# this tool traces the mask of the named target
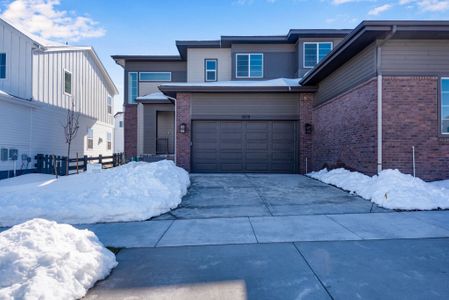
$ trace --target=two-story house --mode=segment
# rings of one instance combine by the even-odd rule
[[[26,172],[34,168],[34,156],[39,153],[67,156],[67,149],[63,125],[66,121],[68,109],[74,101],[76,111],[80,113],[78,134],[72,143],[72,158],[77,153],[80,157],[84,155],[95,156],[101,154],[110,156],[113,152],[113,135],[114,129],[113,98],[118,92],[112,80],[92,47],[78,47],[58,44],[42,39],[17,28],[0,18],[0,178],[7,177],[9,172],[15,168],[20,172]]]
[[[302,173],[327,167],[342,166],[372,175],[385,168],[397,168],[406,173],[416,172],[417,176],[427,179],[449,178],[449,145],[447,89],[449,72],[449,22],[427,21],[364,21],[353,30],[302,30],[292,29],[284,36],[222,36],[219,40],[199,41],[176,41],[179,56],[151,56],[117,55],[112,58],[124,68],[125,92],[125,152],[128,157],[146,154],[174,154],[177,165],[194,172],[253,172]]]

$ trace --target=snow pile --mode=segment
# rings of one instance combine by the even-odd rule
[[[16,226],[0,234],[0,299],[77,299],[83,297],[96,281],[104,279],[117,264],[114,254],[104,247],[93,233],[87,230],[79,230],[69,225],[63,225],[41,219],[35,219]]]
[[[63,223],[75,224],[120,221],[136,221],[148,219],[166,212],[178,206],[190,183],[188,173],[184,170],[175,166],[173,162],[167,160],[154,163],[133,162],[114,168],[103,170],[98,173],[86,173],[56,178],[50,175],[38,174],[31,174],[0,181],[0,226],[12,226],[33,218],[43,218]]]
[[[323,182],[331,184],[356,194],[377,204],[380,206],[391,209],[414,210],[420,210],[445,209],[449,208],[449,187],[446,180],[444,183],[436,184],[426,182],[418,178],[402,173],[397,170],[384,170],[378,175],[371,177],[365,175],[358,172],[351,172],[342,168],[329,171],[326,169],[316,172],[309,173],[308,175]]]

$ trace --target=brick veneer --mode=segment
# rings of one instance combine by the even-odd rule
[[[445,179],[449,178],[449,138],[440,136],[438,88],[438,77],[383,77],[383,168],[396,168],[405,173],[412,173],[412,146],[415,146],[416,168],[416,175],[422,179],[429,180]]]
[[[341,166],[371,175],[377,172],[377,101],[377,80],[374,78],[314,108],[312,114],[314,128],[312,140],[313,156],[312,169],[318,170],[326,166],[330,167]]]
[[[188,171],[192,170],[191,169],[191,116],[190,112],[191,102],[191,94],[178,93],[176,97],[176,123],[178,128],[176,128],[176,162],[177,166],[181,167]],[[187,124],[187,129],[186,133],[179,133],[179,126],[183,123]]]
[[[137,105],[127,105],[124,109],[124,144],[125,158],[129,159],[137,155]]]
[[[299,170],[301,174],[305,174],[307,171],[311,170],[310,165],[312,161],[312,134],[305,134],[305,124],[307,123],[312,124],[312,114],[313,98],[313,94],[309,93],[301,93],[299,101],[299,109],[300,113],[298,134],[299,132]],[[307,161],[307,167],[306,164],[306,159]]]

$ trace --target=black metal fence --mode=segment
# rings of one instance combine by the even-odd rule
[[[102,168],[109,168],[118,166],[125,163],[124,157],[123,153],[116,153],[110,156],[104,156],[100,155],[97,157],[91,157],[85,156],[73,158],[69,158],[62,156],[51,155],[37,154],[35,157],[36,163],[35,165],[37,174],[38,173],[50,174],[63,176],[67,175],[76,174],[87,170],[87,165],[90,163],[98,163],[102,165]]]

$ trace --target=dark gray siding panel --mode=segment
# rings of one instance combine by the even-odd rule
[[[173,104],[144,104],[144,120],[143,124],[144,130],[144,134],[143,132],[144,138],[143,144],[144,150],[144,154],[156,154],[157,125],[157,111],[174,111],[175,109]]]
[[[212,94],[203,93],[205,94],[193,94],[192,98],[191,107],[192,119],[240,119],[244,118],[255,119],[298,119],[299,115],[299,94],[295,93],[234,93]]]
[[[374,43],[352,58],[326,78],[319,83],[319,87],[315,99],[314,105],[320,104],[342,93],[371,78],[376,75],[376,48]]]
[[[449,73],[449,40],[389,40],[382,48],[382,62],[381,66],[383,75],[440,75],[447,76]]]

